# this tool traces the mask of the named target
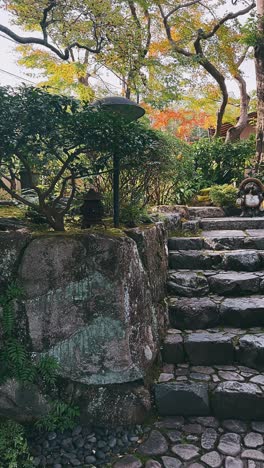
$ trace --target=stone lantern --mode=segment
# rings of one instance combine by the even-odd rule
[[[102,220],[104,213],[104,209],[102,201],[102,197],[100,193],[91,188],[84,196],[84,202],[80,209],[81,214],[83,218],[82,220],[82,224],[81,228],[84,229],[89,228],[94,224],[102,224]]]

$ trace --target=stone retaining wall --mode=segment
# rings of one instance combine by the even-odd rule
[[[61,234],[53,233],[34,236],[25,231],[5,232],[0,234],[0,263],[2,267],[0,278],[0,287],[4,287],[10,279],[16,277],[24,290],[25,296],[23,302],[18,305],[20,323],[31,350],[38,355],[47,354],[55,357],[60,365],[60,375],[63,380],[64,393],[69,395],[80,404],[82,418],[104,423],[141,422],[150,407],[150,394],[144,383],[151,372],[159,351],[159,344],[166,326],[167,312],[164,300],[167,270],[167,237],[164,223],[157,223],[148,227],[131,229],[121,235],[102,233]],[[10,414],[21,421],[37,417],[37,406],[23,409],[21,402],[21,389],[14,393],[14,386],[7,383],[0,388],[0,415],[7,415],[10,407]],[[43,413],[43,395],[37,396],[34,388],[34,398]],[[15,399],[19,392],[20,404]],[[176,224],[180,217],[175,216]]]

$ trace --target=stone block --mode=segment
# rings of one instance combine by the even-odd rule
[[[253,334],[251,335],[247,334],[239,339],[237,355],[238,360],[243,364],[249,367],[255,368],[260,370],[264,369],[264,335],[259,335]]]
[[[178,415],[189,416],[205,416],[210,414],[208,394],[208,388],[206,384],[163,383],[155,385],[155,400],[158,412],[163,416],[174,416]]]
[[[186,336],[184,345],[188,360],[191,364],[198,365],[223,364],[231,364],[234,359],[234,346],[232,342],[234,335],[226,333],[212,333],[205,331],[206,332],[192,333]]]
[[[258,385],[251,383],[228,381],[219,384],[213,392],[212,395],[212,409],[214,414],[221,419],[226,419],[235,418],[245,420],[264,420],[264,398],[263,391]]]
[[[183,272],[179,271],[180,272],[174,272],[169,274],[168,282],[167,284],[169,293],[177,295],[188,297],[195,297],[207,295],[209,291],[208,283],[206,277],[201,273],[192,272],[187,271]]]
[[[220,305],[220,322],[225,325],[237,327],[246,328],[257,326],[264,326],[264,297],[255,295],[257,296],[244,297],[240,298],[226,298]]]
[[[208,297],[203,298],[181,299],[172,298],[169,302],[169,312],[170,322],[171,326],[180,329],[203,329],[208,327],[212,327],[218,324],[219,317],[219,308],[218,304]]]
[[[162,353],[163,361],[169,364],[173,364],[182,363],[184,360],[183,339],[181,335],[176,333],[172,333],[172,329],[171,332],[169,331],[166,336],[162,347]]]
[[[234,271],[230,272],[222,272],[212,276],[208,278],[209,285],[211,291],[220,295],[244,295],[248,293],[257,293],[259,290],[260,280],[259,276],[255,275],[251,273],[237,272]]]

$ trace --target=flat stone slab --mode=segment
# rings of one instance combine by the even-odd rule
[[[198,332],[189,334],[185,339],[184,344],[184,348],[189,362],[195,365],[226,364],[232,363],[234,359],[234,347],[232,340],[235,335],[226,333],[211,333],[206,331],[204,332]]]
[[[248,293],[258,293],[260,288],[260,277],[253,273],[230,271],[232,272],[222,272],[208,277],[208,281],[209,285],[211,291],[220,295],[244,295]]]
[[[168,239],[168,246],[169,250],[200,250],[204,248],[204,240],[200,237],[172,237]]]
[[[183,363],[185,359],[194,366],[192,372],[211,375],[215,371],[209,366],[224,365],[231,364],[235,361],[245,366],[245,370],[241,373],[242,377],[248,377],[250,382],[256,383],[264,386],[264,375],[256,375],[255,368],[259,371],[264,371],[264,335],[260,332],[262,328],[249,328],[247,331],[239,328],[216,328],[208,330],[192,331],[193,330],[184,331],[169,329],[163,343],[162,350],[163,362],[170,364],[176,364]],[[220,377],[226,380],[243,380],[243,378],[235,378],[232,369],[223,368]],[[167,368],[163,370],[164,377],[173,373],[173,368]],[[183,369],[177,369],[177,375],[185,376],[188,372]]]
[[[231,456],[235,456],[239,454],[241,450],[240,441],[241,443],[241,438],[239,434],[233,433],[227,433],[222,436],[221,437],[219,442],[218,449],[222,454]]]
[[[201,236],[205,238],[213,238],[217,240],[218,239],[225,238],[244,237],[246,236],[246,233],[242,230],[220,230],[222,231],[216,230],[210,230],[208,231],[202,231]]]
[[[264,254],[263,250],[249,249],[242,249],[226,251],[227,250],[210,250],[185,250],[169,251],[169,267],[172,269],[208,270],[243,271],[259,271],[263,265],[263,260]]]
[[[168,445],[166,440],[162,433],[157,430],[153,430],[150,434],[148,439],[139,447],[138,452],[143,455],[147,455],[152,456],[162,455],[166,453],[168,449]]]
[[[259,237],[264,238],[264,229],[246,229],[245,232],[248,236],[255,237]]]
[[[243,468],[244,466],[243,461],[238,458],[233,458],[235,457],[228,456],[225,460],[225,468]]]
[[[211,428],[206,428],[206,430],[202,433],[201,442],[201,447],[206,450],[212,450],[215,446],[218,436],[217,432],[215,429]]]
[[[173,380],[167,383],[163,383],[155,385],[157,409],[159,413],[169,416],[180,415],[193,415],[202,416],[201,412],[209,408],[209,414],[219,417],[223,420],[223,426],[227,431],[242,434],[246,433],[247,427],[243,420],[253,419],[251,432],[264,433],[264,423],[258,424],[258,420],[264,420],[264,373],[242,365],[225,365],[197,366],[183,363],[175,366]],[[197,435],[201,433],[201,425],[217,429],[214,418],[211,425],[210,418],[195,418],[195,424],[182,427],[189,434]],[[214,450],[214,434],[208,438],[208,450]],[[207,444],[207,440],[204,435],[203,443]],[[177,430],[183,426],[177,425]]]
[[[169,273],[168,278],[167,286],[170,294],[178,295],[187,297],[200,296],[204,296],[209,293],[209,287],[208,282],[206,278],[202,273],[198,273],[191,271],[175,271],[177,272]]]
[[[182,467],[182,463],[179,459],[169,456],[165,456],[161,458],[164,466],[166,468],[180,468]]]
[[[220,269],[223,258],[224,252],[221,253],[208,250],[180,250],[176,251],[169,251],[169,267],[173,269],[207,269],[214,269],[218,268]]]
[[[263,390],[258,385],[251,383],[229,381],[220,383],[212,393],[212,405],[213,413],[218,417],[224,418],[253,419],[264,419],[264,397]]]
[[[188,211],[190,216],[196,217],[209,218],[216,218],[220,217],[220,218],[224,217],[224,212],[222,208],[218,207],[211,206],[207,207],[206,206],[204,207],[188,207]]]
[[[263,446],[263,436],[260,434],[256,432],[250,432],[245,436],[244,441],[245,446],[249,448],[256,448],[262,446]]]
[[[164,383],[155,385],[155,398],[156,404],[159,414],[172,416],[179,415],[209,415],[210,411],[209,407],[208,388],[207,384],[195,383],[190,384],[178,383],[172,382],[174,383]]]
[[[217,468],[222,466],[222,459],[219,454],[218,452],[214,451],[207,453],[201,457],[201,461],[205,463],[208,466],[212,468]]]
[[[177,270],[169,270],[167,283],[170,296],[193,297],[198,297],[205,296],[210,292],[218,295],[219,296],[234,296],[238,297],[249,294],[264,294],[264,272],[262,271],[251,272],[237,271],[211,270],[192,270],[181,269]]]
[[[199,298],[181,298],[171,297],[168,302],[169,316],[171,327],[181,330],[194,330],[210,328],[219,326],[223,327],[227,326],[241,328],[260,327],[264,327],[264,296],[258,295],[240,297],[229,297],[207,296]]]
[[[180,329],[201,329],[214,326],[219,322],[219,305],[209,297],[199,298],[181,299],[171,298],[169,301],[169,312],[170,322],[171,326]]]
[[[249,449],[242,452],[241,457],[243,459],[247,459],[259,461],[264,461],[264,453],[259,450],[258,450]]]
[[[256,335],[250,335],[246,334],[239,339],[238,357],[239,361],[247,366],[259,369],[264,369],[264,334]],[[263,302],[264,304],[264,297]],[[264,380],[263,383],[264,386]]]
[[[211,218],[213,219],[202,218],[200,221],[200,227],[204,230],[227,230],[225,229],[234,230],[256,230],[264,228],[264,218],[262,217],[251,218],[243,217],[225,217],[221,218]]]
[[[190,444],[176,444],[178,445],[174,445],[171,450],[174,453],[178,456],[184,461],[189,461],[195,458],[199,455],[199,449],[197,446]]]
[[[257,326],[264,326],[264,297],[255,295],[248,298],[228,298],[223,301],[220,306],[220,322],[226,325],[241,327],[243,328]]]

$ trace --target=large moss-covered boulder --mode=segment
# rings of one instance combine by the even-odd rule
[[[160,334],[164,325],[165,308],[162,301],[165,295],[166,263],[165,234],[161,225],[151,227],[141,233],[135,233],[136,241],[126,235],[116,236],[99,234],[61,235],[42,236],[35,239],[29,244],[24,253],[19,270],[19,277],[25,292],[25,312],[27,317],[29,334],[33,352],[52,354],[59,362],[62,376],[77,382],[95,385],[114,384],[134,381],[144,378],[155,358],[158,350]]]

